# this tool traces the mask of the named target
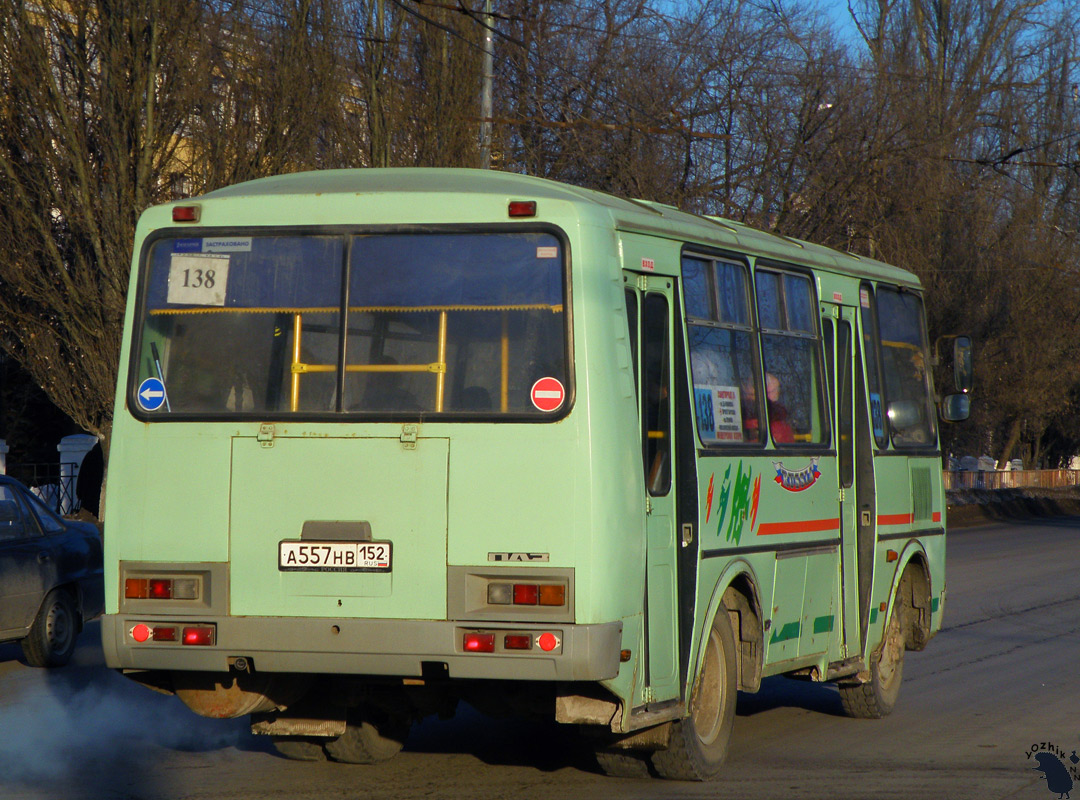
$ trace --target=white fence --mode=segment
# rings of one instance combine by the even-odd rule
[[[970,471],[945,471],[944,476],[945,490],[978,489],[993,490],[1019,488],[1059,488],[1080,486],[1080,470],[1059,469],[1055,470]]]

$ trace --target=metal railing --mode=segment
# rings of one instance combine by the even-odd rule
[[[944,476],[945,490],[981,489],[990,490],[1021,488],[1057,488],[1074,487],[1080,485],[1080,470],[1057,469],[1053,470],[970,471],[945,471]]]
[[[78,511],[81,504],[75,492],[79,465],[75,463],[64,463],[49,462],[45,463],[8,463],[6,474],[20,481],[29,488],[51,509],[60,514],[69,514]]]

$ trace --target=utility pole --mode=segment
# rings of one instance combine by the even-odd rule
[[[481,167],[490,170],[491,164],[492,111],[493,73],[493,33],[492,0],[485,0],[484,13],[482,18],[483,34],[482,85],[481,98]]]

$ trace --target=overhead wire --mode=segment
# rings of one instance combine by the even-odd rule
[[[614,105],[620,105],[643,120],[656,118],[656,114],[645,110],[613,90],[595,83],[591,85],[569,67],[536,51],[531,51],[525,43],[483,20],[484,12],[469,6],[462,0],[454,4],[437,0],[390,0],[393,4],[414,18],[460,40],[468,47],[483,52],[483,46],[455,29],[409,6],[409,2],[450,11],[467,17],[499,39],[516,47],[540,66],[546,66],[588,88],[598,97]],[[542,127],[568,129],[579,127],[614,130],[634,130],[650,136],[688,136],[696,139],[733,140],[749,144],[750,138],[736,134],[697,130],[683,124],[654,125],[598,120],[586,118],[555,120],[533,117],[504,117],[491,120],[500,125],[536,124]],[[829,71],[877,74],[899,80],[926,81],[928,76],[890,72],[822,59],[812,61],[772,52],[769,61],[801,65],[805,68],[798,71],[758,67],[755,72],[769,77],[792,78],[806,77],[805,67],[817,65]],[[991,167],[1005,165],[1042,168],[1076,168],[1076,162],[1041,160],[1015,161],[1015,155],[1044,149],[1059,141],[1080,136],[1078,130],[1050,141],[1024,147],[1000,157],[944,156],[945,161]],[[562,19],[555,27],[558,32],[573,30],[609,36],[615,39],[636,39],[664,46],[672,46],[671,40],[632,31],[597,28]],[[355,40],[375,44],[409,46],[409,42],[366,35],[357,27],[334,25],[335,29]],[[257,15],[266,15],[286,22],[290,21],[285,14],[249,0],[236,0],[232,6],[247,9]],[[992,87],[992,91],[1041,91],[1040,87],[1019,82]],[[492,12],[492,19],[525,24],[535,21],[522,16]],[[651,8],[649,13],[676,26],[686,21]],[[675,113],[673,108],[667,119],[696,119],[706,115]],[[509,79],[516,90],[523,90],[514,69],[502,77]]]
[[[438,7],[467,15],[494,35],[525,49],[524,43],[506,34],[483,20],[479,11],[470,8],[461,0],[455,5],[435,0],[410,0],[417,4]],[[1000,165],[1010,161],[1013,157],[1022,153],[1044,149],[1060,141],[1080,136],[1080,129],[1053,140],[1016,149],[1007,155],[998,159],[945,157],[946,161],[980,164],[984,166]],[[740,138],[731,135],[692,131],[685,126],[660,128],[653,126],[646,132],[643,125],[642,132],[669,134],[676,133],[697,138],[726,139]],[[1029,161],[1013,163],[1017,166],[1076,168],[1076,162]],[[569,23],[559,27],[584,30],[614,37],[628,36],[625,32],[614,32],[604,29],[595,29]],[[832,69],[869,72],[878,75],[882,72],[847,64],[841,65],[824,61],[824,65]],[[1029,89],[1036,92],[1036,86],[1020,83],[1012,83],[994,87],[994,92],[1007,88],[1013,91]],[[772,76],[789,77],[803,77],[804,73],[772,71],[765,71]],[[526,18],[509,15],[489,14],[495,18],[512,21],[529,22]],[[574,127],[557,121],[544,120],[537,123],[550,127]],[[928,76],[911,75],[905,77],[922,82],[930,80]],[[796,61],[789,57],[773,54],[773,59]],[[591,121],[585,124],[595,127],[602,127],[605,123]],[[683,20],[658,13],[657,14],[677,23]],[[627,126],[608,123],[610,129],[621,129]],[[903,74],[884,72],[887,76],[904,78]],[[556,63],[555,67],[576,77],[573,73]],[[625,98],[615,96],[618,102],[629,105]],[[668,40],[653,39],[654,42],[670,45]],[[646,116],[651,116],[640,109],[634,109]],[[393,0],[397,5],[403,5],[399,0]]]
[[[770,52],[769,61],[811,66],[818,65],[839,71],[886,77],[895,80],[922,83],[936,79],[924,72],[883,69],[878,66],[865,66],[818,57],[810,58]],[[574,30],[625,39],[634,39],[662,46],[672,45],[671,39],[630,31],[613,32],[609,29],[589,26],[563,20],[558,23],[559,30]],[[470,7],[462,0],[452,4],[438,0],[411,0],[417,4],[441,8],[476,18],[486,12]],[[1041,92],[1040,86],[1032,79],[1017,79],[991,88],[996,90],[1007,88],[1014,91]],[[758,71],[764,74],[777,77],[802,77],[805,73],[778,69],[763,65]],[[673,25],[685,25],[687,20],[649,8],[650,16],[666,20]],[[950,77],[947,82],[950,87],[979,87],[983,85],[981,81]],[[515,22],[532,22],[531,18],[492,12],[492,18]],[[1053,70],[1057,71],[1060,65],[1056,65]],[[1080,58],[1073,61],[1080,64]]]

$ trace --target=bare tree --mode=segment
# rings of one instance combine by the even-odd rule
[[[0,0],[0,345],[28,370],[56,405],[81,426],[107,440],[111,422],[121,330],[134,227],[139,211],[168,194],[167,175],[192,108],[190,55],[198,38],[202,13],[198,4],[80,0]]]
[[[357,110],[358,128],[347,135],[355,137],[364,164],[376,167],[405,166],[475,167],[481,165],[478,146],[482,24],[479,13],[462,3],[456,6],[410,0],[346,0],[342,14],[352,27],[343,44],[349,78],[345,93]]]
[[[1080,431],[1070,420],[1080,380],[1061,365],[1075,362],[1080,165],[1074,136],[1080,125],[1077,10],[1043,0],[850,0],[863,45],[857,49],[836,36],[825,18],[799,1],[698,0],[674,5],[645,0],[584,0],[575,4],[522,0],[495,1],[495,163],[499,167],[722,215],[897,263],[922,276],[932,333],[968,331],[980,342],[978,424],[948,431],[948,445],[971,447],[989,441],[1006,456],[1020,449],[1034,457]],[[19,360],[74,421],[108,439],[134,220],[150,204],[273,173],[345,166],[478,166],[481,40],[487,30],[478,0],[226,0],[172,4],[144,0],[0,0],[0,346]]]
[[[931,329],[940,333],[968,330],[979,341],[977,420],[966,429],[948,428],[946,444],[994,450],[1006,461],[1024,441],[1030,457],[1037,457],[1043,433],[1067,404],[1077,377],[1063,367],[1076,361],[1075,328],[1077,236],[1061,223],[1075,217],[1074,176],[1060,146],[1077,127],[1076,106],[1065,101],[1074,78],[1075,9],[1056,20],[1045,17],[1042,0],[953,0],[939,4],[915,0],[868,0],[857,15],[875,78],[875,92],[903,124],[898,146],[882,160],[873,209],[859,223],[871,230],[884,258],[918,272],[927,288]],[[919,103],[903,102],[914,95]]]
[[[205,88],[185,134],[184,146],[179,153],[195,194],[261,176],[306,169],[329,168],[351,165],[357,157],[355,146],[346,134],[350,94],[342,50],[345,20],[335,0],[266,0],[257,4],[236,0],[207,9],[203,35],[195,59],[205,76],[202,83]]]

